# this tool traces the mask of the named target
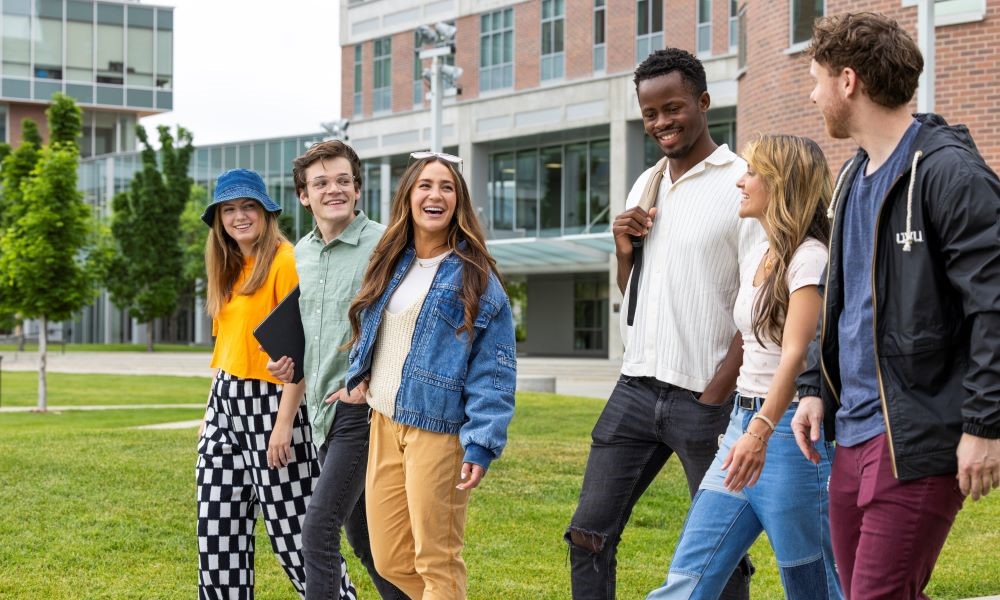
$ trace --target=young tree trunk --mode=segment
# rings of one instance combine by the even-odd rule
[[[47,318],[43,315],[39,320],[40,324],[39,341],[39,354],[38,405],[37,410],[44,413],[47,409],[46,367],[47,351]]]
[[[147,324],[147,346],[146,351],[150,353],[154,351],[154,329],[155,319],[151,319]]]
[[[25,349],[26,341],[26,337],[24,325],[22,320],[17,328],[19,341],[18,344],[18,351],[22,353]],[[20,316],[17,317],[20,318]]]

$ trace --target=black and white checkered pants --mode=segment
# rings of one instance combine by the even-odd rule
[[[301,529],[315,477],[320,473],[304,404],[295,417],[292,439],[293,460],[282,469],[268,469],[267,464],[267,446],[277,413],[281,394],[281,386],[255,379],[241,379],[220,370],[213,384],[207,408],[205,430],[199,441],[196,471],[198,511],[199,579],[199,599],[204,600],[252,600],[254,581],[254,532],[257,515],[262,512],[274,552],[300,596],[304,594],[305,579],[301,549]],[[346,570],[346,563],[342,563],[341,598],[355,599],[356,594]]]

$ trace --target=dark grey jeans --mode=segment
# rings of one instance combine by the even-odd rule
[[[313,493],[307,509],[302,532],[302,548],[306,577],[306,600],[337,600],[340,596],[341,539],[340,532],[342,526],[355,554],[368,571],[377,590],[383,599],[407,600],[406,595],[380,576],[375,569],[370,547],[365,509],[364,488],[368,454],[369,425],[367,404],[340,403],[326,441],[319,449],[320,474],[314,485]]]
[[[574,600],[610,600],[616,597],[616,551],[626,524],[636,503],[672,454],[676,454],[683,466],[691,496],[695,494],[718,449],[718,438],[726,429],[732,407],[732,399],[718,406],[701,404],[696,393],[649,378],[633,378],[622,374],[592,432],[592,443],[577,509],[564,536],[570,548],[572,591]],[[748,599],[751,567],[746,557],[734,573],[720,598],[729,600]],[[678,529],[683,519],[677,514]]]

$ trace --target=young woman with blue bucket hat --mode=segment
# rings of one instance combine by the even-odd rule
[[[319,466],[302,397],[302,384],[282,384],[266,370],[267,356],[260,349],[251,332],[298,283],[292,246],[279,230],[277,218],[282,209],[268,196],[262,177],[252,170],[234,169],[219,175],[213,198],[201,218],[210,228],[205,253],[207,278],[206,307],[213,320],[213,334],[216,338],[211,366],[217,369],[198,442],[197,481],[199,562],[199,599],[254,598],[254,531],[257,514],[261,511],[271,543],[280,563],[300,596],[304,594],[305,580],[301,548],[302,524]],[[342,597],[356,597],[343,568]]]

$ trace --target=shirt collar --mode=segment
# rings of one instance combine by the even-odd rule
[[[355,218],[342,232],[327,245],[331,245],[337,242],[345,243],[356,246],[359,244],[362,231],[369,220],[363,211],[359,210],[355,210]],[[309,234],[310,242],[323,244],[323,237],[317,225]]]

